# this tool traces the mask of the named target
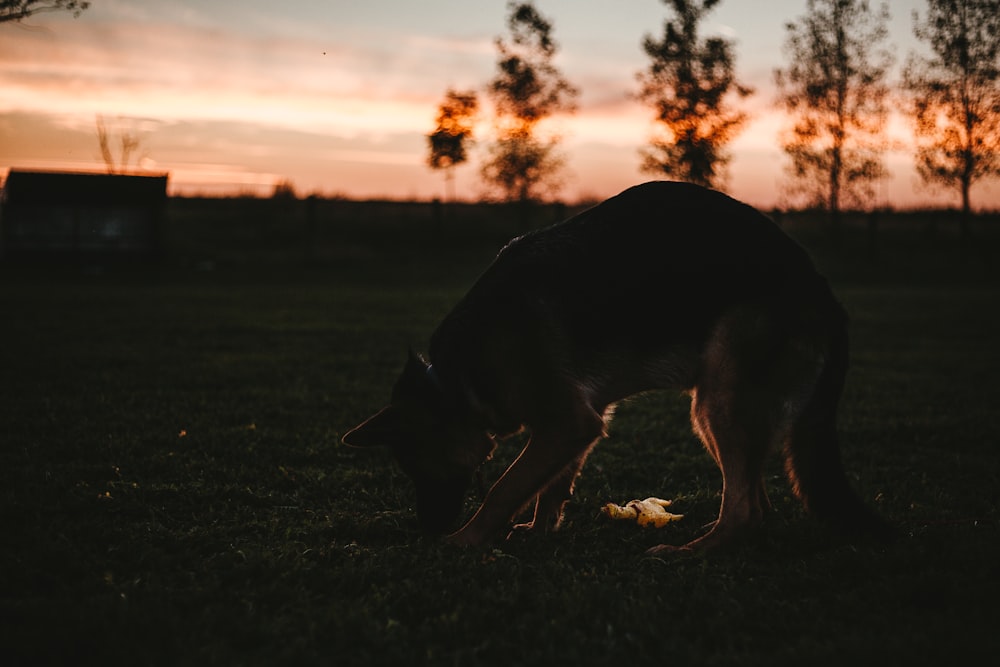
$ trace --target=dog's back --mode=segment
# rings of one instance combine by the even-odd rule
[[[802,302],[807,294],[814,307],[834,313],[840,311],[822,277],[818,275],[804,250],[758,211],[717,192],[678,182],[651,182],[630,189],[558,225],[523,236],[511,241],[434,333],[429,354],[438,371],[448,373],[452,364],[490,376],[479,380],[466,376],[484,395],[500,385],[511,385],[511,374],[521,370],[528,389],[545,370],[571,376],[604,375],[621,387],[609,402],[643,390],[667,386],[692,387],[695,380],[690,355],[699,354],[721,314],[741,303],[787,298]],[[644,372],[660,358],[677,361],[671,377],[664,380]],[[486,365],[496,361],[499,378]]]

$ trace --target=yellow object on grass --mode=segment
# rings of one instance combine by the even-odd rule
[[[601,513],[612,519],[619,520],[634,520],[641,526],[663,527],[668,523],[680,520],[684,515],[667,512],[665,508],[671,505],[673,501],[651,497],[644,500],[633,500],[622,506],[612,503],[608,503],[601,508]]]

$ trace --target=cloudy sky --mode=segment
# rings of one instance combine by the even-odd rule
[[[93,0],[91,8],[77,19],[66,13],[40,14],[24,24],[0,24],[0,171],[11,167],[101,169],[95,121],[100,114],[114,136],[117,125],[142,136],[141,167],[170,173],[174,193],[269,192],[277,181],[289,179],[300,193],[429,198],[444,194],[442,175],[425,168],[426,142],[440,100],[448,87],[481,90],[494,73],[496,54],[492,39],[505,32],[506,0],[361,0],[238,0]],[[536,0],[538,9],[552,20],[561,49],[557,64],[581,93],[578,113],[551,121],[550,130],[562,136],[567,168],[563,197],[605,197],[648,177],[639,172],[639,150],[651,133],[651,114],[634,99],[637,72],[648,63],[639,44],[646,33],[660,34],[667,9],[658,0]],[[726,0],[707,18],[703,34],[721,34],[736,40],[739,77],[758,91],[745,103],[754,120],[734,144],[728,191],[762,207],[781,203],[783,157],[776,147],[782,120],[773,110],[772,70],[783,64],[784,23],[803,14],[806,0]],[[898,206],[955,201],[946,193],[929,193],[917,183],[909,152],[902,146],[890,155],[892,178],[883,189],[882,201]],[[893,1],[891,39],[900,62],[913,47],[911,10],[924,8],[921,0]],[[483,191],[477,174],[482,142],[456,176],[460,195],[472,199]],[[974,191],[975,204],[1000,207],[1000,185]],[[897,117],[890,130],[903,144],[909,139],[906,123]],[[481,138],[489,135],[488,117],[479,128]]]

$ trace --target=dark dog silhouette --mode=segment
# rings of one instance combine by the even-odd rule
[[[447,539],[461,545],[478,545],[507,534],[512,519],[534,499],[534,519],[518,527],[538,531],[555,530],[588,452],[603,435],[616,402],[647,389],[679,388],[691,394],[691,424],[723,474],[722,510],[710,531],[680,548],[709,549],[731,543],[756,528],[770,506],[761,475],[766,455],[771,448],[782,451],[793,490],[813,514],[854,532],[881,533],[885,524],[851,491],[841,463],[834,420],[848,364],[847,317],[805,251],[760,212],[720,193],[681,182],[654,182],[636,186],[562,223],[512,240],[432,335],[427,362],[412,353],[393,390],[390,405],[344,436],[346,445],[389,447],[416,486],[418,518],[427,531],[444,534],[455,525],[474,470],[494,451],[495,439],[528,428],[531,436],[518,457],[492,487],[475,515]],[[660,544],[653,552],[676,548]]]

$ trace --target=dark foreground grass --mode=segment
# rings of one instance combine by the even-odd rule
[[[853,315],[853,364],[842,412],[844,456],[858,491],[899,527],[900,539],[886,547],[846,545],[803,516],[774,463],[767,480],[776,509],[761,537],[733,553],[710,558],[655,559],[642,556],[649,545],[690,540],[718,510],[719,475],[688,430],[684,398],[660,393],[622,404],[608,441],[598,447],[585,469],[563,533],[463,552],[417,534],[409,485],[382,453],[344,449],[339,435],[383,403],[409,344],[420,348],[435,324],[474,276],[474,262],[453,266],[434,256],[432,274],[421,273],[419,261],[388,266],[375,253],[351,266],[215,270],[112,268],[101,275],[0,267],[0,664],[416,664],[501,665],[556,664],[975,664],[997,655],[1000,584],[998,373],[998,281],[961,279],[898,283],[887,269],[878,281],[851,282],[848,269],[836,289]],[[674,497],[685,520],[654,532],[601,520],[600,504],[650,496]],[[486,473],[494,479],[516,451],[507,443]]]

